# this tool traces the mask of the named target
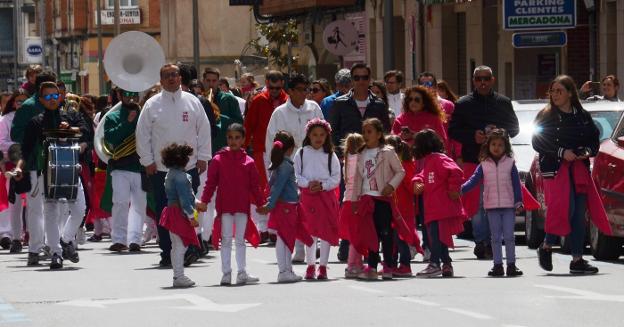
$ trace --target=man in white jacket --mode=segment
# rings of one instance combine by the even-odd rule
[[[404,94],[401,89],[403,82],[403,73],[398,70],[390,70],[384,74],[384,80],[387,92],[388,104],[393,113],[397,117],[402,113],[402,109]]]
[[[137,152],[140,158],[140,162],[145,168],[153,189],[156,205],[156,215],[159,219],[163,209],[167,204],[164,183],[167,169],[162,162],[160,153],[163,148],[173,143],[190,145],[194,151],[186,167],[187,173],[191,175],[193,187],[196,193],[199,183],[199,175],[207,169],[207,163],[211,158],[211,134],[209,121],[199,100],[192,94],[181,90],[181,80],[179,67],[172,64],[165,64],[160,71],[161,83],[163,90],[148,100],[141,111],[136,130]],[[170,252],[171,248],[171,242],[168,231],[158,225],[159,245],[162,251],[160,266],[171,266]],[[197,259],[198,255],[197,250],[189,248],[184,264],[189,265]]]
[[[288,90],[289,98],[287,102],[276,108],[272,114],[268,125],[265,144],[265,167],[270,167],[270,156],[273,145],[273,140],[276,133],[280,131],[286,131],[292,134],[295,141],[295,149],[293,155],[300,148],[305,137],[307,122],[315,118],[324,119],[323,114],[318,104],[314,101],[305,99],[309,92],[309,87],[310,83],[308,79],[305,75],[299,74],[290,77],[288,84]],[[294,262],[303,262],[305,256],[303,243],[296,241],[296,250],[293,259]]]

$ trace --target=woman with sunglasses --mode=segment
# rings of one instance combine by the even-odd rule
[[[432,93],[426,88],[422,86],[418,86],[410,88],[406,91],[401,114],[396,118],[392,127],[392,133],[399,136],[410,145],[413,144],[413,136],[418,132],[424,129],[429,128],[435,131],[441,138],[446,146],[448,140],[446,130],[444,124],[446,120],[446,116],[440,107],[439,103]]]
[[[12,93],[2,111],[2,115],[0,118],[0,149],[4,157],[8,160],[9,156],[9,148],[16,143],[12,141],[10,136],[11,126],[16,111],[21,107],[23,102],[28,98],[28,94],[25,90],[20,88]],[[11,231],[0,232],[0,244],[3,249],[9,248],[9,253],[20,253],[22,250],[21,238],[23,225],[22,220],[22,198],[16,195],[14,203],[9,203],[10,221]],[[6,169],[11,170],[15,165],[10,162],[5,162]]]
[[[325,79],[320,79],[313,81],[307,98],[314,101],[320,105],[324,98],[332,94],[332,91],[328,81]]]

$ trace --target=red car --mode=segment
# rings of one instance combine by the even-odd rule
[[[613,234],[613,236],[607,236],[601,233],[594,225],[590,223],[590,244],[593,256],[599,260],[615,260],[620,256],[622,244],[624,244],[624,118],[621,118],[614,131],[611,137],[605,140],[601,143],[600,150],[594,161],[592,175],[592,177],[597,186],[601,199],[606,210]]]
[[[592,170],[594,178],[599,174],[606,174],[610,167],[604,158],[606,156],[611,156],[613,151],[606,153],[609,145],[617,146],[616,135],[622,136],[623,123],[620,118],[624,109],[624,103],[605,101],[596,101],[592,102],[583,102],[583,107],[590,112],[594,121],[601,133],[600,138],[602,142],[599,155],[595,159],[599,161],[599,166],[595,167],[596,163],[592,159]],[[525,186],[541,204],[542,208],[532,211],[526,212],[525,219],[525,227],[526,239],[528,247],[535,249],[544,241],[544,220],[546,208],[543,191],[543,180],[539,168],[538,156],[536,155],[531,165],[529,175],[525,180]],[[610,169],[620,175],[619,183],[611,184],[609,189],[613,189],[613,185],[618,184],[619,188],[620,196],[624,198],[624,151],[620,146],[619,159],[619,169]],[[620,198],[619,202],[620,218],[620,224],[624,224],[624,216],[621,215],[624,210],[624,199]],[[617,242],[610,242],[615,238],[606,238],[604,235],[600,237],[594,236],[600,239],[600,244],[613,244]],[[561,243],[563,251],[569,251],[565,238],[561,237]],[[616,173],[613,172],[610,182],[615,182],[614,180]],[[611,220],[614,214],[608,210]],[[602,195],[604,200],[604,190],[600,190]],[[620,233],[624,238],[624,228]],[[601,189],[606,187],[599,184]],[[597,234],[597,231],[588,234]],[[595,229],[590,226],[589,230]],[[601,248],[606,245],[600,245]],[[594,253],[594,246],[592,250]],[[617,163],[613,162],[612,165]]]

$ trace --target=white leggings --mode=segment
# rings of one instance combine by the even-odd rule
[[[277,236],[276,246],[275,246],[278,265],[279,271],[280,273],[290,271],[292,271],[292,263],[291,261],[292,253],[281,238]]]
[[[221,243],[221,250],[222,272],[225,274],[232,272],[231,264],[232,240],[233,234],[235,231],[236,259],[239,273],[246,270],[246,255],[245,232],[247,221],[247,214],[243,213],[237,213],[235,214],[223,214],[221,217],[221,232],[222,236]]]
[[[176,234],[169,232],[172,246],[170,254],[173,271],[174,275],[172,277],[177,278],[184,276],[184,256],[187,250],[187,247],[185,247],[181,238]]]
[[[306,246],[306,261],[307,265],[315,265],[316,261],[316,256],[317,242],[319,238],[313,236],[313,244],[310,246]],[[327,266],[328,264],[330,250],[331,246],[328,242],[324,240],[320,240],[320,266]]]

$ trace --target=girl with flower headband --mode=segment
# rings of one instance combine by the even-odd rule
[[[294,138],[289,132],[279,131],[275,135],[270,157],[271,163],[269,170],[271,176],[269,180],[270,194],[267,203],[263,206],[256,209],[259,214],[266,214],[271,212],[268,223],[268,228],[277,234],[276,247],[275,245],[279,271],[278,278],[278,283],[288,283],[300,281],[302,278],[293,272],[291,260],[296,238],[308,246],[312,245],[313,241],[303,223],[301,209],[299,205],[299,196],[295,179],[295,169],[291,159],[295,146]]]
[[[339,205],[336,191],[340,183],[340,164],[338,158],[334,152],[331,137],[331,127],[327,121],[316,118],[309,121],[306,126],[306,135],[301,147],[294,156],[294,163],[296,182],[300,189],[301,199],[301,207],[305,217],[304,222],[313,239],[313,244],[306,249],[306,262],[308,266],[304,279],[311,280],[316,278],[320,280],[327,280],[327,266],[329,259],[330,246],[338,246],[339,237],[338,232],[338,215]],[[320,241],[320,264],[317,277],[316,272],[316,251],[318,238]]]

